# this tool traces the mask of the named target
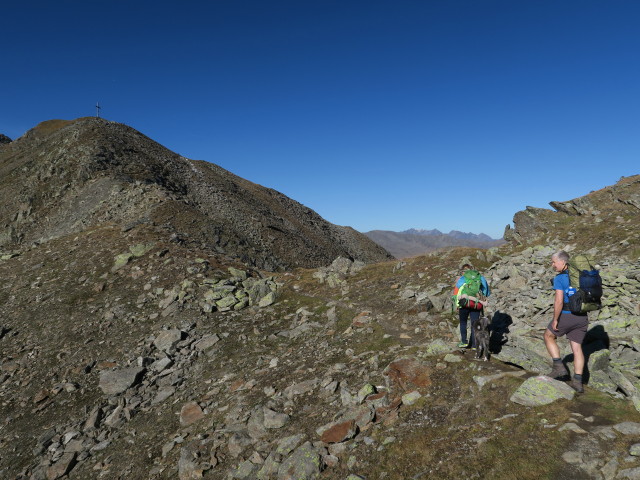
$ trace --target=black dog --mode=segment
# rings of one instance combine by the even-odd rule
[[[474,334],[476,345],[476,351],[477,349],[476,357],[478,358],[484,357],[484,361],[489,360],[489,353],[490,330],[491,318],[488,316],[482,316],[474,325]]]

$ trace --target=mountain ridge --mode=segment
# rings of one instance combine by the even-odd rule
[[[102,223],[114,222],[124,227],[139,224],[151,225],[185,241],[201,243],[216,252],[234,256],[249,264],[269,270],[326,265],[339,255],[368,262],[391,258],[387,252],[351,228],[334,225],[321,218],[317,213],[280,193],[243,179],[212,163],[187,159],[169,150],[131,127],[99,118],[87,117],[70,121],[54,120],[41,123],[13,142],[4,144],[0,150],[0,188],[5,197],[0,208],[0,222],[6,226],[0,237],[0,245],[6,247],[42,241]]]
[[[437,229],[422,229],[410,228],[410,229],[395,233],[401,233],[421,235],[448,235],[454,238],[464,238],[466,239],[487,241],[502,240],[500,239],[495,239],[484,233],[477,234],[470,232],[464,232],[456,230],[452,230],[447,233],[445,233]]]

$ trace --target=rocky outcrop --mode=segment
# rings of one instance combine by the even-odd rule
[[[505,229],[504,240],[521,244],[532,245],[539,243],[548,243],[554,240],[565,242],[573,240],[585,242],[585,247],[589,241],[603,244],[607,242],[614,248],[619,241],[630,241],[629,236],[637,238],[637,217],[640,213],[640,175],[621,178],[616,184],[568,201],[553,201],[549,203],[554,210],[532,207],[528,206],[524,211],[517,212],[513,217],[514,228],[508,225]],[[613,230],[608,225],[616,225]]]
[[[541,234],[548,233],[552,227],[556,216],[551,210],[527,206],[524,211],[517,212],[514,216],[513,221],[516,229],[512,229],[508,225],[503,236],[506,241],[514,241],[521,243],[531,238],[538,238]]]
[[[321,283],[327,283],[331,288],[342,287],[343,291],[348,291],[348,285],[347,278],[356,274],[366,265],[360,261],[353,261],[347,258],[342,257],[338,257],[327,267],[321,267],[313,273],[313,277],[317,279]]]
[[[556,211],[564,213],[571,216],[586,216],[597,217],[607,211],[618,205],[635,209],[636,213],[640,213],[640,175],[628,177],[624,177],[618,182],[615,185],[601,189],[588,195],[564,202],[553,201],[549,203]]]
[[[333,225],[308,208],[278,192],[247,181],[211,163],[186,159],[168,150],[130,127],[98,118],[84,118],[73,121],[45,121],[0,151],[0,221],[5,227],[0,233],[0,244],[8,248],[23,246],[113,222],[127,231],[141,225],[150,225],[177,242],[185,242],[237,258],[247,265],[273,271],[299,266],[314,267],[325,265],[340,255],[368,263],[390,258],[389,254],[365,236],[350,228]]]
[[[0,145],[3,144],[7,144],[12,142],[11,138],[3,134],[0,134]]]

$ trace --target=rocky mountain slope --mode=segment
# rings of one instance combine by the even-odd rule
[[[525,245],[557,243],[563,241],[570,241],[582,248],[597,246],[609,249],[614,253],[627,253],[631,245],[632,257],[634,253],[632,242],[637,248],[638,216],[640,209],[640,175],[621,178],[615,185],[606,187],[579,198],[567,201],[550,201],[553,210],[531,207],[516,213],[513,220],[515,227],[506,226],[504,236],[505,240]]]
[[[31,209],[26,207],[0,260],[0,439],[0,478],[25,480],[86,479],[407,479],[411,478],[576,479],[637,478],[640,473],[640,433],[638,353],[639,234],[636,199],[640,177],[631,177],[614,186],[615,195],[577,199],[563,204],[593,205],[598,217],[544,211],[535,220],[544,236],[533,236],[517,214],[511,243],[487,250],[472,248],[447,249],[401,261],[363,262],[342,257],[318,267],[269,272],[194,239],[199,227],[186,222],[163,228],[150,200],[150,222],[124,202],[121,216],[110,206],[101,222],[92,214],[68,214],[82,220],[65,232],[37,212],[48,202],[34,194]],[[551,304],[549,254],[558,247],[577,252],[591,250],[601,264],[605,284],[605,310],[594,313],[588,343],[590,376],[583,395],[576,395],[564,383],[539,375],[546,367],[541,337]],[[473,350],[457,350],[457,324],[449,302],[451,285],[462,263],[470,261],[485,273],[493,288],[489,312],[493,314],[492,357],[489,362],[476,361]],[[139,186],[176,185],[174,173],[157,170],[156,181]],[[599,233],[576,235],[589,227],[608,225],[607,242]],[[568,346],[560,342],[563,354],[572,369]],[[175,198],[192,199],[188,191]]]
[[[388,251],[397,258],[405,258],[427,253],[436,249],[456,246],[461,247],[491,248],[503,244],[504,240],[495,240],[484,234],[476,234],[453,231],[445,234],[436,229],[426,230],[411,229],[403,232],[377,230],[365,232],[366,236]]]
[[[109,223],[128,229],[143,224],[153,226],[159,233],[237,258],[246,264],[270,270],[301,266],[312,267],[326,264],[340,255],[368,262],[389,259],[389,254],[353,229],[328,223],[313,211],[279,193],[244,180],[211,163],[190,160],[173,153],[128,126],[98,118],[83,118],[73,121],[56,120],[42,123],[15,141],[0,145],[0,240],[1,248],[12,249]]]

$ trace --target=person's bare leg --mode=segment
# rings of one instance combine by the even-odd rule
[[[544,335],[544,339],[546,348],[552,359],[559,359],[560,357],[560,353],[559,348],[556,341],[557,337],[548,329],[546,329]],[[549,377],[554,378],[560,379],[564,378],[568,375],[568,371],[562,362],[558,360],[554,360],[553,363],[552,369],[548,375]]]
[[[545,345],[549,354],[553,358],[559,358],[560,356],[559,348],[556,341],[557,337],[547,328],[544,333],[544,337]]]
[[[574,358],[574,374],[582,375],[584,369],[585,359],[581,344],[570,340],[570,343]]]

